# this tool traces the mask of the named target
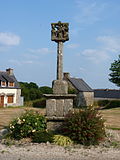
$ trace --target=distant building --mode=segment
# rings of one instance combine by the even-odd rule
[[[18,82],[13,73],[13,69],[9,68],[10,69],[6,69],[6,71],[0,71],[0,107],[15,106],[19,106],[23,105],[23,97],[21,97],[21,89]]]
[[[77,78],[71,78],[69,73],[64,73],[64,78],[62,78],[68,82],[69,89],[75,89],[76,91],[77,96],[76,99],[76,105],[79,106],[88,106],[93,105],[94,99],[94,92],[91,88],[83,79]]]
[[[99,99],[103,100],[107,99],[112,100],[116,99],[120,100],[120,90],[112,89],[94,89],[94,94],[95,100],[101,100]]]

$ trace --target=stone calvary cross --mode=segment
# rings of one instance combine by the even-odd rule
[[[57,23],[52,23],[51,26],[52,27],[51,34],[51,40],[56,42],[58,46],[57,47],[57,80],[62,80],[63,78],[63,44],[64,42],[69,40],[69,33],[68,35],[69,27],[68,29],[69,24],[67,23],[61,23],[60,21]]]
[[[69,111],[73,109],[73,100],[76,95],[72,94],[68,94],[68,85],[67,81],[63,80],[63,44],[64,42],[69,40],[69,24],[67,23],[61,23],[60,21],[57,23],[52,23],[51,26],[52,27],[51,32],[51,40],[56,42],[57,44],[57,76],[56,80],[53,81],[52,86],[53,90],[53,94],[47,94],[43,95],[47,98],[46,102],[46,106],[47,124],[47,129],[51,129],[56,130],[59,126],[64,120],[65,115],[68,114]]]

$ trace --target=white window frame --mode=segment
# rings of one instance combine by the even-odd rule
[[[1,81],[1,87],[6,87],[6,81]],[[5,82],[5,85],[2,84],[2,82]]]
[[[8,87],[14,87],[14,82],[8,82]],[[10,83],[13,83],[13,86],[10,86]]]

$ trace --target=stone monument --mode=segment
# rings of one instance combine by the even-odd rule
[[[53,90],[53,94],[45,94],[46,98],[47,96],[46,105],[47,125],[47,128],[50,129],[57,129],[59,126],[64,120],[65,115],[73,108],[73,100],[76,95],[72,94],[68,94],[68,85],[66,81],[64,80],[63,79],[63,44],[64,42],[69,40],[69,24],[67,23],[61,23],[60,21],[57,23],[52,23],[51,26],[52,27],[51,34],[51,40],[56,42],[57,44],[57,76],[56,80],[54,80],[52,84]]]

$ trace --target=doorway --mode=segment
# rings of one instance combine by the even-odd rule
[[[0,96],[0,107],[4,107],[4,96]]]

